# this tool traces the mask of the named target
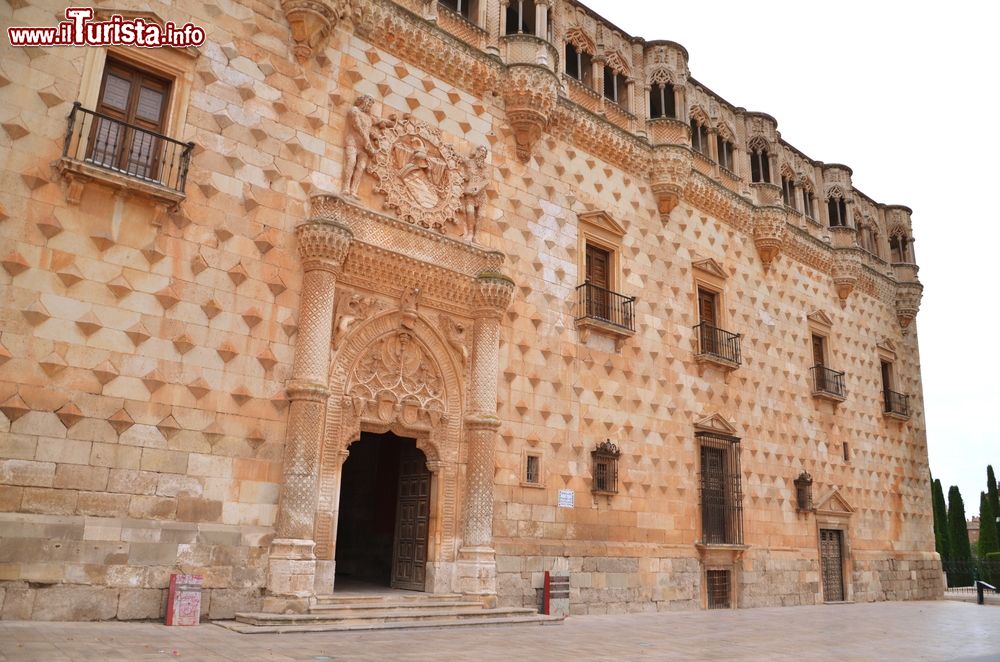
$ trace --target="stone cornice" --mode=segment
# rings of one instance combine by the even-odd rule
[[[335,195],[319,194],[311,198],[311,221],[334,222],[348,229],[354,237],[349,258],[345,260],[340,282],[366,289],[377,283],[378,293],[391,297],[398,296],[400,288],[420,287],[423,300],[434,302],[436,308],[467,316],[479,297],[477,277],[484,272],[498,272],[505,259],[502,253],[491,251],[397,219],[366,209]]]

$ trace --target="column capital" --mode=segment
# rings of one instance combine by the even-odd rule
[[[338,274],[348,254],[354,235],[348,227],[335,221],[323,219],[314,219],[296,226],[296,234],[298,241],[298,250],[303,266],[304,271],[323,270]]]
[[[474,306],[477,310],[479,316],[493,315],[498,317],[508,308],[512,300],[515,285],[512,279],[505,275],[495,271],[487,271],[479,274],[476,279],[477,285],[474,296]]]

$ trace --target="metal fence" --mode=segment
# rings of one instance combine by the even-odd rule
[[[974,558],[970,561],[957,561],[953,560],[943,561],[942,565],[947,577],[947,585],[949,589],[967,587],[971,591],[975,581],[983,581],[1000,588],[1000,559],[992,558],[988,560]]]
[[[702,323],[694,327],[699,338],[699,353],[711,355],[736,364],[741,364],[740,335],[719,328],[705,323]]]
[[[629,297],[588,282],[577,287],[578,307],[578,319],[588,318],[603,321],[630,331],[635,331],[635,316],[634,311],[635,297]]]

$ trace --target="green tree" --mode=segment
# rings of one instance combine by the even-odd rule
[[[950,545],[948,536],[947,513],[942,485],[940,479],[934,479],[932,485],[932,496],[936,550],[939,554],[943,565],[947,568],[947,563],[950,558]]]
[[[997,483],[992,465],[987,465],[987,479],[988,497],[990,501],[992,510],[994,517],[1000,516],[1000,496],[998,493]],[[1000,525],[998,525],[998,529],[1000,529]]]
[[[1000,537],[998,533],[991,501],[986,493],[981,493],[980,516],[980,531],[978,543],[978,558],[982,560],[986,559],[988,554],[1000,552]]]
[[[972,582],[972,574],[971,570],[972,560],[964,503],[959,490],[958,486],[950,486],[948,500],[948,525],[950,548],[950,570],[948,574],[949,586],[970,586]]]

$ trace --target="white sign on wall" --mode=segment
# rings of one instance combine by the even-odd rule
[[[559,491],[558,506],[561,508],[575,508],[575,490],[563,489]]]

